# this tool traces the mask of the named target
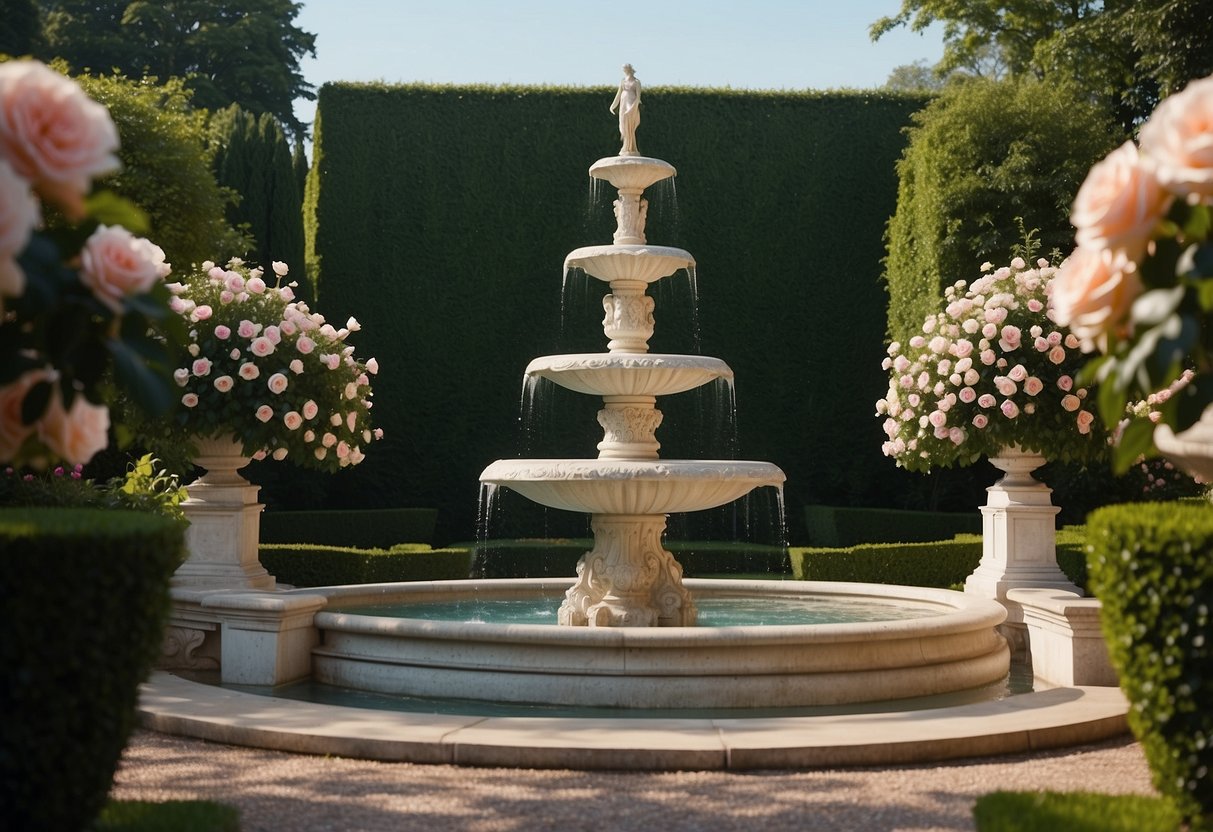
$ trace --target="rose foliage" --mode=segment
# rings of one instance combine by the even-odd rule
[[[946,309],[925,319],[922,330],[905,344],[891,343],[883,365],[890,373],[889,390],[876,406],[887,436],[882,451],[906,469],[926,472],[937,466],[966,465],[1012,446],[1042,454],[1049,460],[1087,461],[1104,451],[1107,441],[1088,403],[1088,390],[1076,384],[1074,374],[1081,361],[1078,338],[1050,320],[1047,302],[1055,271],[1043,257],[1032,269],[1018,256],[1008,266],[993,270],[992,264],[983,264],[982,275],[970,285],[961,280],[946,290]]]
[[[1077,248],[1061,266],[1053,299],[1059,321],[1068,323],[1082,341],[1084,351],[1105,353],[1086,367],[1083,376],[1100,382],[1099,411],[1108,424],[1116,424],[1128,402],[1154,395],[1161,406],[1148,417],[1138,412],[1120,434],[1114,460],[1117,469],[1126,470],[1140,455],[1153,453],[1153,433],[1159,422],[1178,432],[1194,424],[1213,398],[1213,76],[1197,81],[1162,102],[1142,127],[1138,144],[1126,143],[1092,167],[1075,200],[1070,221],[1075,225]],[[1192,370],[1190,383],[1179,385],[1186,370]]]
[[[354,317],[338,330],[294,297],[294,283],[282,284],[289,271],[286,264],[274,261],[275,285],[268,285],[260,268],[248,268],[237,258],[224,268],[208,262],[181,282],[170,285],[171,305],[188,327],[186,364],[172,372],[180,391],[180,405],[172,416],[169,439],[187,443],[194,437],[235,437],[247,454],[259,458],[286,459],[304,467],[330,471],[362,462],[365,447],[383,435],[370,425],[371,391],[369,376],[378,372],[377,360],[359,361],[345,339],[360,328]]]
[[[0,460],[43,465],[55,458],[74,464],[86,462],[108,444],[110,375],[135,403],[155,412],[171,404],[171,339],[148,334],[173,322],[162,280],[170,271],[162,249],[119,224],[141,228],[141,215],[130,203],[104,192],[87,197],[93,180],[117,170],[118,133],[105,108],[88,98],[77,84],[37,61],[0,62]]]

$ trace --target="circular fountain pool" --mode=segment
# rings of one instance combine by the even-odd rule
[[[1009,648],[995,629],[1006,615],[1001,604],[946,590],[846,583],[688,580],[687,585],[711,620],[713,610],[746,608],[762,617],[765,609],[778,624],[720,621],[714,626],[643,628],[557,627],[542,623],[514,623],[420,617],[421,613],[463,607],[473,618],[496,617],[497,609],[530,609],[532,615],[557,606],[571,580],[466,581],[338,587],[307,590],[327,596],[326,608],[314,616],[321,642],[312,652],[313,680],[329,685],[388,694],[519,703],[642,709],[695,708],[804,707],[923,697],[980,687],[1003,679],[1009,670]],[[848,612],[850,620],[808,623],[823,607]],[[797,623],[784,623],[787,610],[796,608]]]

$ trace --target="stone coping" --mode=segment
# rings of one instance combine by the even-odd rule
[[[249,694],[189,681],[158,670],[142,688],[138,714],[142,725],[152,730],[230,744],[302,753],[418,763],[541,768],[671,770],[731,770],[901,764],[1032,751],[1090,743],[1125,733],[1128,705],[1117,687],[1055,688],[989,702],[929,710],[804,717],[763,717],[748,719],[626,719],[482,716],[404,713],[314,704]]]

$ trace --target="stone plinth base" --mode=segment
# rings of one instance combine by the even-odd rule
[[[1021,589],[1009,590],[1008,600],[1020,607],[1030,646],[1034,674],[1039,678],[1059,686],[1118,686],[1118,677],[1109,660],[1107,646],[1100,627],[1100,602],[1094,598],[1082,597],[1072,592],[1043,589]]]

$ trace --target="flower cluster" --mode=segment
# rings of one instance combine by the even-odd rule
[[[1008,266],[994,270],[991,263],[982,264],[982,276],[969,285],[962,280],[946,290],[946,309],[925,320],[921,332],[904,345],[892,343],[882,366],[891,373],[888,394],[876,404],[877,415],[883,417],[886,436],[882,451],[907,469],[925,471],[937,466],[964,465],[1012,446],[1041,453],[1049,459],[1084,459],[1100,452],[1106,446],[1088,401],[1088,391],[1075,382],[1074,371],[1079,358],[1077,337],[1050,321],[1046,302],[1055,271],[1044,258],[1031,268],[1018,256]]]
[[[163,250],[119,225],[141,222],[132,206],[112,195],[97,208],[84,201],[93,179],[118,169],[118,133],[105,108],[88,98],[76,83],[34,60],[0,62],[0,460],[43,465],[56,457],[74,464],[86,462],[107,444],[110,418],[102,393],[110,366],[120,387],[138,404],[152,410],[169,404],[168,342],[150,338],[148,332],[170,316],[162,280],[170,271]]]
[[[1190,83],[1185,90],[1164,100],[1140,130],[1139,145],[1129,141],[1092,167],[1075,200],[1070,221],[1075,225],[1077,248],[1061,266],[1053,298],[1058,322],[1069,324],[1087,350],[1107,353],[1083,372],[1101,384],[1100,411],[1110,425],[1116,422],[1129,400],[1141,400],[1175,382],[1188,367],[1196,376],[1158,409],[1151,420],[1140,413],[1120,435],[1116,455],[1117,468],[1124,470],[1141,454],[1150,451],[1156,421],[1178,430],[1190,426],[1213,400],[1213,363],[1210,353],[1213,300],[1209,278],[1213,276],[1213,76]]]
[[[236,437],[247,453],[257,458],[288,459],[301,466],[327,470],[358,464],[364,457],[363,447],[382,436],[382,430],[370,428],[371,390],[369,377],[379,370],[375,358],[360,363],[345,339],[360,328],[354,317],[338,330],[294,297],[293,284],[281,285],[289,270],[285,263],[273,262],[274,285],[269,285],[261,268],[248,268],[237,258],[222,267],[203,262],[200,272],[170,286],[172,309],[185,319],[188,329],[187,363],[172,373],[180,389],[180,405],[174,420],[180,436]]]

